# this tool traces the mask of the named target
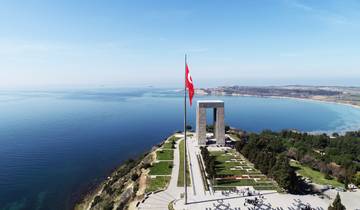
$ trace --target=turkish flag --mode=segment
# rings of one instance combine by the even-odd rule
[[[194,90],[193,81],[189,71],[188,65],[186,63],[186,86],[188,90],[189,94],[190,106],[192,105],[192,99],[194,95]]]

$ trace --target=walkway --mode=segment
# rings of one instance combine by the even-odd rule
[[[197,157],[200,153],[200,150],[194,137],[190,137],[189,139],[188,137],[188,154],[190,166],[190,176],[192,185],[190,189],[189,187],[188,193],[189,197],[188,202],[191,202],[200,200],[205,198],[206,196],[205,190],[203,182],[199,163]]]
[[[140,204],[138,209],[145,210],[163,210],[168,209],[168,204],[172,201],[180,198],[180,196],[181,192],[182,194],[183,188],[177,187],[177,183],[179,170],[179,163],[180,159],[179,152],[179,143],[181,139],[176,142],[176,149],[174,150],[174,154],[173,167],[170,182],[168,188],[164,191],[149,195],[149,198],[145,200],[145,202]]]

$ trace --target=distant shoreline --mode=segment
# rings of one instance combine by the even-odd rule
[[[252,97],[265,98],[284,99],[288,99],[306,101],[321,102],[333,104],[344,105],[352,107],[358,109],[360,109],[360,105],[357,105],[349,103],[337,101],[325,100],[324,99],[308,98],[293,97],[285,96],[267,96],[252,94],[254,95],[244,94],[223,94],[225,95],[217,94],[199,94],[197,95],[206,96],[221,96],[240,97]]]
[[[232,86],[223,86],[212,88],[201,88],[197,89],[196,93],[200,95],[211,95],[234,96],[252,96],[256,97],[279,98],[284,98],[301,100],[305,100],[326,102],[339,104],[344,105],[348,105],[354,108],[360,108],[360,87],[332,86],[314,86],[298,85],[276,86],[242,86],[234,85]]]
[[[293,97],[283,96],[266,96],[258,95],[252,94],[254,95],[246,94],[199,94],[197,95],[206,96],[219,96],[238,97],[252,97],[263,98],[282,99],[286,99],[312,102],[320,103],[324,103],[341,105],[351,107],[355,109],[359,109],[360,111],[360,105],[357,105],[344,102],[337,101],[323,100],[325,99],[307,98]],[[354,129],[345,130],[343,129],[341,130],[336,130],[320,131],[316,131],[306,132],[311,134],[326,133],[330,135],[330,134],[335,132],[340,133],[345,133],[348,131],[353,131]],[[360,125],[359,128],[357,129],[360,129]]]
[[[352,107],[358,109],[360,109],[360,105],[356,105],[348,103],[336,101],[325,100],[309,98],[304,98],[290,97],[282,96],[284,97],[280,96],[267,96],[270,98],[287,99],[299,100],[303,101],[307,101],[320,102],[333,104],[344,105]],[[267,97],[266,95],[265,97]]]

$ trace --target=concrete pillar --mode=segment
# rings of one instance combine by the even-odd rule
[[[213,128],[214,138],[216,135],[216,131],[217,117],[217,108],[213,108]]]
[[[196,115],[196,133],[198,141],[198,145],[206,145],[206,108],[198,106],[200,105],[198,103]]]
[[[216,109],[216,123],[215,127],[216,133],[214,133],[217,143],[217,144],[221,145],[225,145],[225,132],[224,115],[224,107],[219,107],[217,108]]]

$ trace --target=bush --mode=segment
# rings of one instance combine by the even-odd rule
[[[95,206],[102,201],[102,198],[100,196],[96,196],[94,199],[92,204],[91,207],[94,207]]]
[[[112,210],[113,208],[114,203],[112,200],[112,202],[105,205],[103,209],[106,210]]]
[[[139,177],[140,176],[136,173],[133,173],[131,177],[132,182],[133,181],[136,181]]]
[[[338,192],[337,195],[332,205],[328,207],[328,210],[344,210],[346,209],[344,205],[341,202],[341,200]]]
[[[147,169],[151,167],[151,164],[149,163],[145,163],[143,166],[144,169]]]
[[[139,189],[139,184],[137,183],[135,183],[133,189],[133,197],[135,197],[137,192]]]

